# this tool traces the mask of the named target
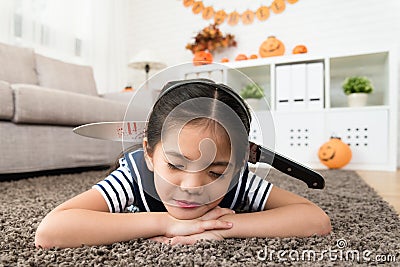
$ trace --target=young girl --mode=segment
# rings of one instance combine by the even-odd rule
[[[244,101],[230,88],[207,80],[190,80],[169,83],[164,87],[149,116],[142,148],[126,153],[119,161],[119,167],[91,189],[59,205],[44,218],[36,232],[35,243],[37,247],[78,247],[82,245],[94,245],[107,244],[139,238],[149,238],[153,240],[173,244],[192,244],[201,239],[213,239],[257,237],[277,237],[325,235],[331,231],[330,219],[320,208],[308,200],[277,187],[250,172],[247,165],[248,149],[248,135],[250,128],[250,113]]]

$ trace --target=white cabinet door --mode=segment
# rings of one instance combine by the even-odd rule
[[[276,134],[276,151],[297,161],[305,164],[310,163],[319,163],[318,154],[319,147],[327,140],[323,137],[324,121],[324,112],[317,113],[315,112],[294,112],[284,113],[278,112],[274,114]]]
[[[335,135],[341,138],[343,142],[349,144],[352,151],[352,159],[350,164],[383,164],[388,162],[388,144],[389,140],[388,131],[388,111],[386,108],[378,109],[379,108],[371,110],[338,110],[332,111],[326,114],[327,118],[327,127],[324,135],[329,138],[330,135]]]

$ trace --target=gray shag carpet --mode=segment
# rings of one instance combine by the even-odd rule
[[[400,220],[393,208],[386,202],[354,172],[339,170],[320,171],[326,179],[326,188],[322,190],[311,190],[303,183],[272,170],[267,178],[276,185],[306,197],[321,206],[331,218],[333,230],[331,234],[325,237],[293,238],[264,238],[230,239],[222,241],[202,241],[190,246],[171,246],[142,239],[118,243],[112,245],[62,249],[56,248],[47,250],[35,248],[34,243],[35,230],[43,217],[52,209],[62,202],[88,189],[105,175],[106,171],[90,171],[81,173],[45,176],[0,183],[1,220],[0,233],[0,266],[263,266],[268,265],[331,266],[374,265],[385,263],[385,265],[400,266]]]

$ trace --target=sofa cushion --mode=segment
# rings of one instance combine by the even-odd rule
[[[8,83],[4,81],[0,81],[0,119],[4,119],[9,120],[12,118],[14,111],[14,107],[12,91],[9,83]]]
[[[38,80],[36,72],[36,61],[34,52],[32,49],[14,46],[4,44],[0,42],[0,65],[2,66],[0,69],[0,80],[6,81],[10,83],[17,83],[38,84]]]
[[[127,104],[119,102],[103,99],[99,97],[91,96],[54,89],[31,85],[21,84],[14,84],[12,87],[14,91],[15,109],[13,120],[16,123],[26,123],[76,126],[87,123],[106,121],[118,121],[123,120]]]
[[[54,88],[66,91],[96,96],[97,95],[97,91],[92,69],[90,66],[77,65],[50,58],[36,54],[36,60],[38,77],[40,86],[50,88]]]
[[[71,127],[65,126],[16,124],[0,120],[0,150],[3,154],[0,158],[0,173],[18,173],[58,169],[106,165],[110,165],[115,162],[122,149],[121,144],[117,142],[107,141],[84,137],[73,133]]]

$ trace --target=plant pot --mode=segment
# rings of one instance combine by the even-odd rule
[[[259,110],[260,104],[260,99],[250,98],[244,100],[247,102],[247,103],[254,111]]]
[[[366,106],[368,97],[368,94],[366,93],[352,93],[347,96],[348,98],[348,106],[351,107],[361,107]]]

